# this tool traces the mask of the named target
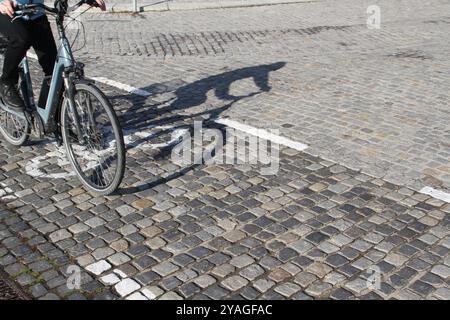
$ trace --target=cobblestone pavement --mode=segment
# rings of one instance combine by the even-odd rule
[[[443,85],[449,71],[445,53],[447,46],[448,3],[443,1],[397,3],[381,2],[383,27],[379,30],[368,30],[365,25],[367,1],[327,1],[319,3],[234,10],[157,13],[132,17],[124,15],[89,15],[86,47],[77,53],[87,65],[88,75],[105,77],[147,90],[152,94],[145,98],[102,85],[118,112],[128,141],[127,170],[122,188],[115,196],[95,197],[85,192],[71,174],[62,150],[49,140],[16,149],[2,142],[0,146],[0,266],[36,299],[184,299],[305,299],[320,298],[343,299],[450,299],[450,204],[417,192],[423,184],[447,189],[448,129],[444,104],[449,99]],[[226,117],[259,127],[279,129],[283,135],[311,146],[303,152],[282,147],[278,174],[271,176],[261,175],[262,164],[233,165],[217,164],[182,166],[171,161],[173,132],[192,131],[193,120],[203,120],[206,127],[227,130],[212,120]],[[71,289],[71,284],[77,268],[81,271],[81,289]],[[380,285],[373,287],[370,282],[380,272]]]
[[[338,1],[325,1],[315,3],[241,9],[157,13],[132,17],[125,15],[92,15],[86,22],[87,38],[86,51],[91,52],[91,62],[98,72],[92,71],[93,75],[104,75],[109,78],[139,87],[151,89],[167,82],[189,83],[239,68],[282,62],[287,63],[281,70],[270,75],[271,91],[237,103],[224,114],[234,119],[247,122],[257,127],[276,126],[283,135],[310,145],[308,152],[396,184],[406,185],[416,190],[430,186],[450,191],[449,160],[448,114],[447,105],[449,98],[446,88],[449,71],[447,55],[450,42],[443,40],[448,38],[449,4],[445,1]],[[382,25],[380,30],[370,30],[366,26],[368,4],[378,4],[381,9]],[[252,88],[251,82],[239,81],[234,87]],[[120,71],[105,66],[120,66]]]

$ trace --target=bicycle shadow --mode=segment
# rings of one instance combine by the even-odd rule
[[[173,97],[163,101],[154,101],[150,99],[150,103],[146,103],[147,99],[129,95],[118,95],[110,97],[113,101],[117,99],[127,99],[132,105],[118,116],[124,131],[138,132],[144,128],[163,126],[167,127],[148,137],[143,137],[129,144],[126,149],[136,148],[153,140],[169,135],[180,129],[186,130],[192,138],[194,130],[194,120],[203,120],[203,128],[219,130],[225,138],[226,127],[215,122],[223,112],[229,109],[237,102],[270,91],[269,79],[270,73],[285,67],[286,62],[277,62],[271,64],[267,64],[242,68],[215,75],[180,86],[172,91],[166,90],[160,86],[154,85],[141,89],[148,90],[155,95],[171,92]],[[182,176],[203,164],[192,164],[164,177],[158,177],[154,180],[142,183],[140,185],[122,188],[116,191],[116,194],[130,194],[146,190],[168,182]],[[237,95],[231,94],[231,85],[238,80],[252,79],[258,91]],[[215,98],[224,105],[186,114],[179,114],[193,108],[204,106],[207,102],[210,91],[214,93]],[[159,149],[154,156],[154,160],[169,159],[173,149],[179,142],[175,142]],[[223,138],[220,145],[224,149],[227,140]]]

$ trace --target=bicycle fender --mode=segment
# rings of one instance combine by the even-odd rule
[[[74,79],[74,83],[75,85],[77,84],[81,84],[92,85],[96,83],[94,80],[86,78],[81,78],[83,79]]]

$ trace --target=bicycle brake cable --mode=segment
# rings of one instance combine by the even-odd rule
[[[83,43],[81,47],[77,49],[73,50],[73,52],[76,52],[82,50],[86,45],[86,32],[84,24],[82,21],[77,20],[77,18],[92,8],[90,7],[89,7],[83,11],[76,16],[74,17],[72,17],[68,15],[66,17],[72,20],[63,27],[66,28],[71,23],[72,23],[75,21],[82,27],[83,31]],[[77,32],[71,44],[71,47],[73,47],[75,43],[79,36],[80,32],[79,28],[77,28]]]

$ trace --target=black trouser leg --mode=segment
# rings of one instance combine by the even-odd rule
[[[4,54],[3,73],[0,79],[4,82],[12,84],[16,84],[18,80],[18,66],[25,55],[31,44],[30,41],[30,34],[26,25],[26,22],[18,19],[11,23],[11,18],[0,13],[0,30],[8,39],[8,44]]]
[[[52,75],[57,54],[57,49],[50,25],[46,16],[42,17],[33,22],[33,26],[30,31],[31,35],[31,45],[34,49],[38,57],[41,66],[46,76]]]
[[[18,80],[18,66],[28,50],[31,46],[34,48],[39,60],[39,62],[46,76],[52,74],[57,53],[57,49],[55,43],[48,19],[44,16],[32,21],[25,21],[18,19],[11,23],[11,19],[5,15],[0,15],[0,30],[8,37],[8,45],[5,51],[4,56],[3,73],[1,77],[2,81],[15,84]]]

